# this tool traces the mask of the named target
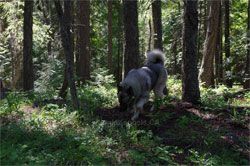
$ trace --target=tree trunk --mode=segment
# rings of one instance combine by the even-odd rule
[[[33,89],[34,87],[34,80],[33,63],[32,56],[33,38],[33,33],[32,29],[33,25],[33,15],[32,17],[33,11],[33,0],[25,0],[24,5],[24,21],[23,32],[24,37],[23,42],[23,87],[24,91],[28,91]]]
[[[222,70],[222,17],[221,19],[222,14],[221,3],[220,1],[219,8],[219,22],[217,34],[218,40],[217,38],[217,43],[215,57],[215,75],[216,85],[219,85],[220,82],[221,84],[223,79]]]
[[[154,38],[153,42],[154,48],[160,49],[161,50],[163,49],[162,44],[162,28],[161,11],[161,0],[154,0],[152,4],[152,9],[153,25]]]
[[[202,20],[201,22],[202,18],[202,4],[205,2],[203,1],[199,2],[199,4],[198,10],[200,11],[197,11],[201,14],[199,14],[199,18],[197,18],[201,21],[198,21],[198,44],[197,48],[198,52],[198,61],[199,63],[200,55],[200,51],[202,38],[201,34]]]
[[[205,83],[204,86],[208,88],[209,87],[214,85],[214,58],[216,53],[217,47],[217,40],[219,39],[218,35],[219,25],[219,18],[220,0],[215,0],[217,1],[210,0],[209,11],[208,24],[206,38],[203,55],[202,62],[199,75],[201,81]]]
[[[108,68],[110,71],[111,73],[112,67],[112,0],[108,0]]]
[[[183,38],[183,57],[182,72],[182,100],[185,101],[193,103],[198,103],[200,96],[198,77],[197,60],[198,60],[197,51],[197,37],[198,23],[197,0],[184,0],[184,17]]]
[[[0,18],[0,33],[3,33],[5,31],[6,25],[6,18],[4,17],[5,18]],[[3,13],[3,9],[0,5],[0,13],[2,16]]]
[[[229,13],[230,9],[229,0],[224,0],[225,12],[225,24],[224,22],[225,26],[224,28],[225,38],[225,47],[224,45],[226,59],[225,62],[225,82],[226,86],[231,87],[232,87],[232,83],[231,74],[232,76],[231,72],[231,68],[230,64],[231,66],[230,59],[230,39],[229,41],[230,33],[230,17]]]
[[[73,9],[73,5],[72,1],[65,1],[64,4],[64,14],[65,22],[70,29],[70,35],[71,49],[72,47],[71,53],[70,55],[72,68],[73,68],[74,60],[74,43],[72,31],[72,24],[73,16],[72,18],[73,14],[72,13]],[[65,66],[64,75],[64,79],[63,84],[59,93],[59,97],[63,98],[64,99],[66,98],[68,86],[69,85],[67,79],[68,81],[67,76],[68,78],[67,74],[66,65]]]
[[[124,72],[123,76],[125,77],[130,70],[134,68],[138,68],[139,66],[139,41],[138,22],[138,17],[137,4],[137,0],[132,0],[134,1],[128,0],[123,0],[124,23],[124,39],[125,37],[124,44]]]
[[[63,83],[61,89],[59,93],[59,97],[63,98],[64,99],[65,99],[67,95],[68,81],[67,77],[68,79],[66,67],[65,65],[64,74],[64,78]]]
[[[174,59],[174,75],[176,75],[178,70],[177,67],[177,57],[178,59],[177,45],[178,39],[177,38],[177,34],[174,34],[174,40],[172,48]]]
[[[150,18],[148,24],[149,22],[149,33],[148,46],[148,51],[146,52],[150,52],[151,50],[151,46],[152,34],[152,30],[151,21]]]
[[[208,1],[210,0],[204,0],[204,17],[205,15],[204,24],[204,36],[205,34],[204,38],[206,38],[207,29],[207,25],[208,11],[208,3],[209,5]]]
[[[78,10],[77,15],[78,25],[77,32],[78,30],[77,43],[77,68],[76,70],[78,72],[76,73],[82,83],[83,84],[87,83],[86,82],[90,77],[90,1],[86,1],[78,0]]]
[[[247,39],[248,37],[247,44],[247,56],[246,60],[245,75],[245,79],[246,79],[244,83],[244,87],[245,89],[250,88],[250,73],[249,69],[250,59],[250,0],[248,0],[248,28]]]
[[[121,56],[123,51],[122,48],[122,32],[121,34],[122,30],[122,10],[121,5],[119,0],[117,3],[118,16],[117,27],[118,28],[117,31],[118,32],[117,35],[118,47],[117,45],[118,53],[117,68],[118,68],[117,71],[117,85],[119,85],[119,84],[122,80],[122,64],[120,68],[120,65],[122,61]]]
[[[71,95],[73,106],[77,109],[79,109],[79,104],[77,96],[77,92],[76,89],[74,76],[73,72],[72,61],[71,57],[73,56],[71,41],[72,40],[70,31],[70,27],[68,23],[67,25],[66,19],[63,13],[62,7],[60,3],[60,1],[54,1],[54,2],[58,16],[60,22],[61,36],[62,44],[64,49],[64,53],[66,61],[66,67],[67,71],[68,81],[70,88]],[[66,0],[65,1],[66,3]]]

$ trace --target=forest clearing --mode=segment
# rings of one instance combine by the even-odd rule
[[[250,76],[249,72],[250,44],[250,0],[172,0],[166,1],[158,0],[43,0],[5,0],[0,2],[0,147],[0,165],[215,165],[250,165]]]

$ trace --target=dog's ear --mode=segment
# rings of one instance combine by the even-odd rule
[[[131,96],[133,96],[134,95],[132,87],[130,86],[127,91],[127,93]]]

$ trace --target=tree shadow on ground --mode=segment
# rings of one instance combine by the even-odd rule
[[[91,151],[91,146],[83,146],[84,139],[77,134],[70,131],[62,130],[64,131],[57,131],[57,133],[49,134],[42,129],[37,126],[30,124],[30,126],[35,128],[26,127],[26,125],[21,123],[12,122],[8,119],[1,118],[1,137],[0,141],[1,147],[0,164],[3,165],[68,165],[87,165],[88,163],[99,164],[103,163],[104,159],[100,157],[96,154]]]

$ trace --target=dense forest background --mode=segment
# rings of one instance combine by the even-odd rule
[[[209,74],[207,79],[212,79],[208,86],[212,86],[220,84],[225,84],[230,87],[234,84],[244,85],[249,78],[249,56],[247,43],[248,21],[248,0],[234,1],[230,1],[228,7],[225,5],[227,1],[218,3],[218,5],[209,7],[209,1],[199,1],[198,8],[198,34],[197,38],[198,42],[197,46],[198,56],[198,69],[202,68],[208,68],[206,64],[202,65],[202,60],[207,61],[212,65],[213,75]],[[124,42],[123,29],[123,9],[120,1],[114,1],[109,4],[105,1],[97,1],[83,2],[71,1],[70,5],[65,7],[65,17],[69,17],[69,24],[72,37],[72,45],[74,68],[74,72],[79,80],[84,84],[90,77],[90,73],[101,69],[104,71],[108,69],[110,74],[114,75],[116,83],[120,82],[122,78]],[[59,89],[62,85],[64,76],[64,70],[65,60],[62,43],[61,44],[59,21],[53,1],[37,1],[32,3],[33,17],[33,23],[26,26],[33,26],[33,39],[32,56],[35,91],[42,91]],[[14,91],[23,89],[23,61],[23,47],[24,33],[23,29],[24,19],[24,2],[20,1],[14,1],[10,2],[1,2],[1,74],[3,83],[5,88],[9,88]],[[166,67],[170,75],[175,75],[180,78],[181,72],[182,55],[183,1],[162,1],[160,8],[162,11],[161,21],[162,27],[162,40],[163,50],[167,57]],[[144,57],[147,52],[156,46],[154,44],[154,30],[157,25],[154,25],[151,6],[152,2],[138,1],[138,6],[139,56],[139,63],[141,67],[144,62]],[[213,37],[212,44],[205,45],[206,36],[207,31],[214,33]],[[210,24],[214,21],[218,22],[214,29]],[[205,55],[205,46],[211,51]],[[210,9],[218,14],[210,13]],[[207,60],[205,56],[212,57]],[[201,82],[207,82],[203,78]],[[227,17],[227,9],[229,13]],[[33,79],[29,77],[26,79]]]
[[[96,165],[105,164],[176,164],[245,165],[249,163],[250,77],[249,61],[250,55],[250,0],[147,0],[24,0],[7,0],[0,2],[0,79],[1,144],[0,157],[2,164],[63,164],[67,165],[92,164]],[[154,103],[158,108],[158,112],[151,114],[146,111],[139,122],[132,122],[128,120],[128,114],[118,112],[117,87],[131,69],[143,66],[146,54],[151,50],[156,48],[162,50],[166,56],[165,66],[169,75],[169,79],[167,83],[168,95],[160,101],[146,105],[145,110]]]

